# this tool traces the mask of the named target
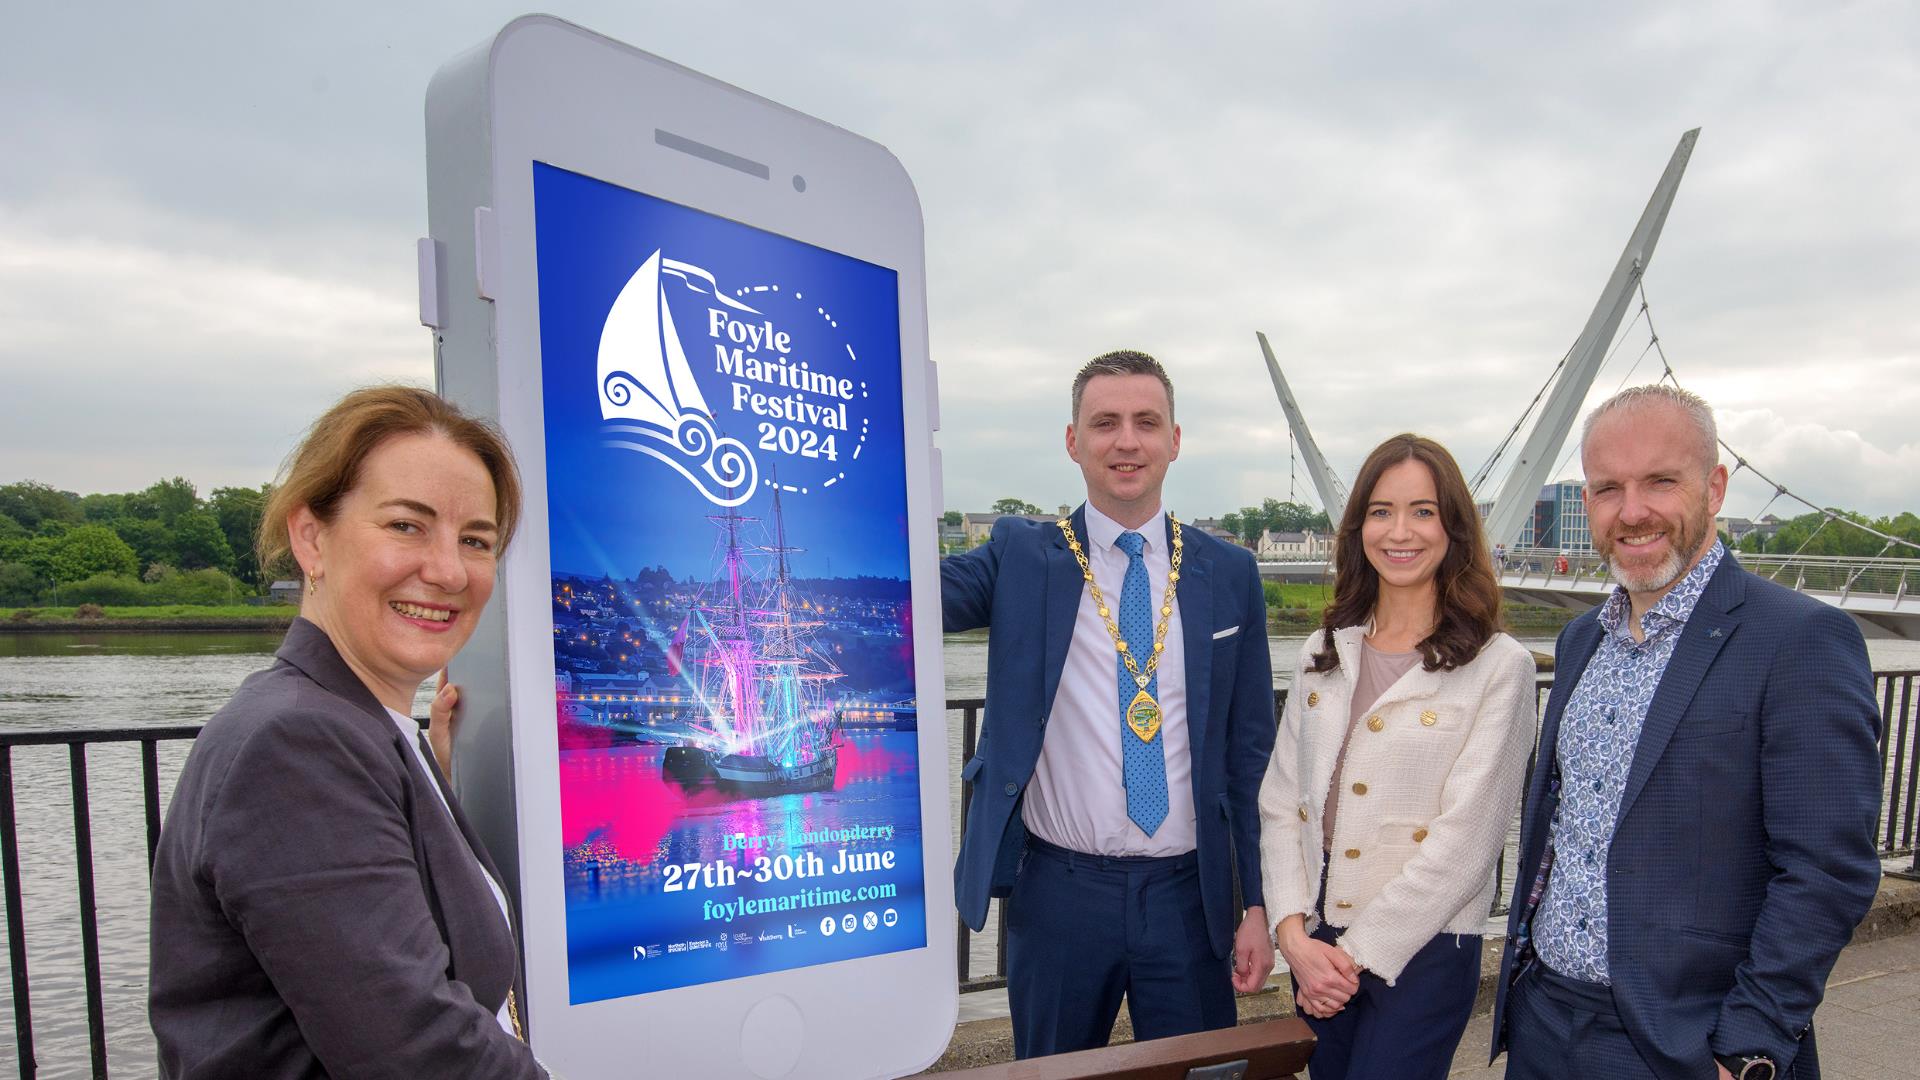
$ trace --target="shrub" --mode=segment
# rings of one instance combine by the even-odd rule
[[[231,577],[216,568],[168,573],[146,588],[147,598],[144,602],[150,604],[222,605],[243,596],[244,592]]]
[[[12,612],[10,619],[15,622],[25,622],[30,621],[38,615],[39,611],[29,608],[19,608]]]
[[[61,586],[61,598],[80,603],[89,603],[110,606],[142,606],[150,603],[148,597],[149,587],[130,576],[111,574],[96,574],[69,585]]]
[[[104,618],[105,614],[104,610],[99,604],[91,603],[83,603],[76,608],[74,618],[82,620],[91,620]]]

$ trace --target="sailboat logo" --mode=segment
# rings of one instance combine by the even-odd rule
[[[713,413],[696,384],[666,300],[662,276],[673,278],[727,306],[753,314],[758,311],[720,293],[711,274],[701,268],[662,257],[657,249],[630,278],[611,306],[601,332],[598,355],[598,390],[603,420],[622,422],[606,424],[604,445],[636,451],[662,461],[686,478],[712,503],[725,508],[743,504],[755,493],[759,469],[751,450],[739,440],[721,435],[713,425]]]

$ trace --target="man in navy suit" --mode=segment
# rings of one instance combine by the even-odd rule
[[[1171,382],[1153,358],[1126,350],[1087,363],[1074,380],[1066,449],[1086,478],[1087,502],[1066,520],[1044,523],[1009,517],[997,521],[988,544],[942,563],[944,625],[949,633],[991,626],[984,726],[977,754],[964,768],[973,790],[955,878],[959,914],[977,931],[984,925],[990,896],[1006,897],[1009,998],[1016,1055],[1021,1058],[1105,1046],[1124,994],[1137,1038],[1151,1039],[1234,1025],[1233,991],[1261,988],[1274,963],[1261,896],[1256,798],[1276,733],[1263,592],[1252,555],[1179,523],[1161,507],[1162,484],[1180,445]]]
[[[1508,1050],[1507,1077],[1818,1078],[1812,1020],[1834,961],[1871,903],[1880,871],[1873,839],[1881,790],[1872,678],[1860,632],[1841,611],[1743,571],[1713,530],[1727,481],[1710,408],[1691,392],[1659,385],[1626,389],[1587,418],[1582,446],[1591,534],[1620,584],[1605,604],[1565,628],[1522,823],[1519,869],[1494,1018],[1494,1054]]]

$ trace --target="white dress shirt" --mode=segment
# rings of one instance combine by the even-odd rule
[[[1131,856],[1174,856],[1195,850],[1196,830],[1186,712],[1184,654],[1179,603],[1175,600],[1157,673],[1158,701],[1162,714],[1160,740],[1166,763],[1168,815],[1151,837],[1129,818],[1124,785],[1122,738],[1135,738],[1122,722],[1117,671],[1118,653],[1088,589],[1083,586],[1072,638],[1033,777],[1026,790],[1021,817],[1032,834],[1060,847],[1093,854]],[[1108,603],[1116,626],[1129,557],[1115,543],[1124,528],[1088,503],[1085,509],[1087,535],[1079,537],[1095,580]],[[1149,579],[1149,598],[1156,627],[1171,567],[1164,508],[1136,530],[1145,540],[1143,559]]]
[[[429,763],[421,746],[421,730],[414,718],[388,708],[390,717],[402,733],[405,744],[411,749],[423,772],[431,781],[435,774],[435,767]],[[511,930],[511,921],[508,911],[507,900],[501,887],[481,865],[481,873],[495,896],[503,917]],[[497,1014],[497,1020],[508,1033],[518,1036],[514,1029],[508,1005],[503,1003]],[[447,805],[446,796],[436,781],[430,784],[450,817],[452,809]]]

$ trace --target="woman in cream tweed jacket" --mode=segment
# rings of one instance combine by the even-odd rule
[[[1378,447],[1364,465],[1337,532],[1337,585],[1322,628],[1302,648],[1261,796],[1263,888],[1277,940],[1295,981],[1298,1004],[1319,1038],[1310,1069],[1315,1078],[1445,1076],[1477,992],[1481,934],[1494,888],[1492,872],[1515,809],[1535,727],[1534,661],[1529,652],[1499,629],[1499,592],[1468,490],[1451,455],[1430,440],[1401,434]]]

